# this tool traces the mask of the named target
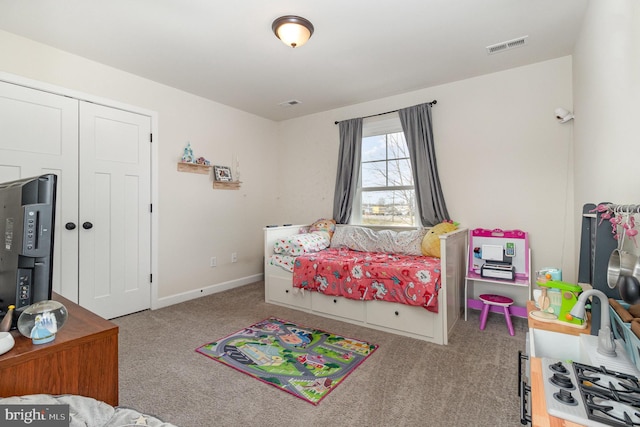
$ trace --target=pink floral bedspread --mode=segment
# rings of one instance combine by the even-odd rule
[[[325,294],[364,300],[381,300],[424,307],[428,310],[437,313],[438,304],[437,297],[440,284],[440,258],[355,251],[331,248],[315,253],[309,253],[296,258],[293,273],[293,287],[321,292]]]

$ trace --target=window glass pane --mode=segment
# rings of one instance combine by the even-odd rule
[[[376,135],[378,136],[373,136],[362,139],[362,161],[365,162],[378,160],[382,160],[386,159],[386,135]]]
[[[388,135],[388,159],[403,158],[409,158],[409,154],[408,149],[405,138],[403,133],[393,133]]]
[[[410,162],[408,158],[403,159],[391,160],[388,163],[388,186],[413,186],[413,176],[411,170]]]
[[[412,188],[407,190],[367,191],[363,190],[361,203],[362,209],[362,224],[369,225],[406,225],[411,226],[415,224],[415,194]]]
[[[378,161],[376,162],[362,163],[362,187],[366,188],[369,187],[387,187],[387,175],[386,168],[387,162],[383,161]]]
[[[356,209],[353,219],[358,224],[388,226],[392,225],[407,226],[416,226],[416,216],[414,184],[407,144],[397,114],[389,117],[372,118],[366,120],[363,127],[362,154],[359,185],[355,203]]]

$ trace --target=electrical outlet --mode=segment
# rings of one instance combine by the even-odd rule
[[[216,267],[217,265],[217,261],[216,257],[211,257],[210,260],[210,267]]]
[[[235,252],[234,251],[231,255],[231,262],[233,263],[237,262],[237,253]]]

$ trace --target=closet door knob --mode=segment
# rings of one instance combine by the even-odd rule
[[[74,230],[76,227],[75,223],[71,222],[69,222],[65,224],[65,228],[68,230]]]
[[[90,222],[84,222],[82,225],[82,227],[86,230],[88,230],[92,228],[93,226],[94,225]]]

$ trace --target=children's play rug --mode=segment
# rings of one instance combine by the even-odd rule
[[[269,318],[219,340],[199,347],[196,351],[211,358],[316,405],[331,391],[336,387],[368,357],[377,349],[377,345],[329,333],[324,331],[297,325],[287,321],[275,318]]]

